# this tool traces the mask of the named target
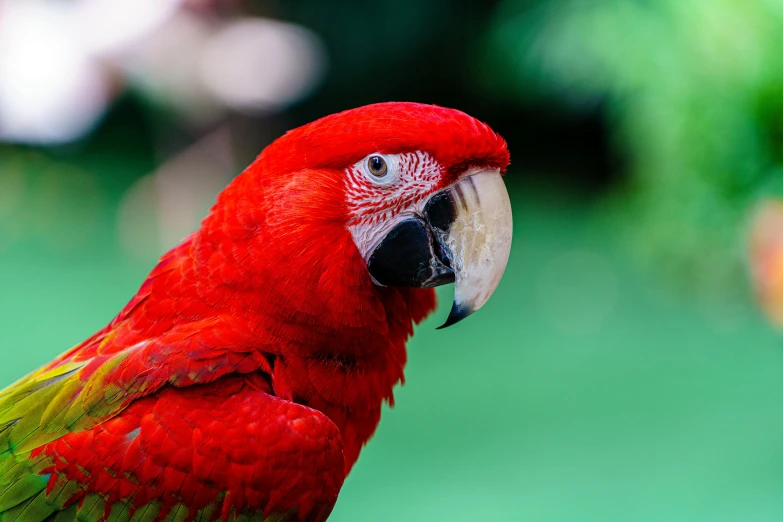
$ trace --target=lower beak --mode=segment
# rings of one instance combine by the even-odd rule
[[[384,286],[433,287],[455,282],[454,302],[448,318],[441,328],[455,324],[483,306],[488,300],[498,285],[506,267],[510,251],[512,232],[512,216],[509,198],[501,176],[497,170],[479,172],[432,196],[421,213],[408,216],[391,230],[371,253],[367,262],[369,271],[376,283]]]

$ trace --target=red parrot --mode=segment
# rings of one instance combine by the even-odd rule
[[[508,260],[512,228],[510,203],[501,175],[510,160],[505,141],[485,124],[457,110],[413,103],[380,103],[331,115],[291,131],[272,143],[220,195],[199,229],[162,257],[133,298],[105,328],[40,369],[0,392],[0,522],[79,521],[324,521],[329,516],[345,478],[379,423],[382,403],[393,403],[393,388],[403,380],[407,338],[435,306],[434,286],[455,282],[454,302],[445,327],[481,308],[498,285]]]

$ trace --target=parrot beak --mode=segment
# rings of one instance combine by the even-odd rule
[[[433,287],[455,282],[454,301],[448,318],[441,328],[453,325],[482,307],[488,300],[500,282],[508,261],[512,235],[512,215],[509,197],[500,173],[496,170],[484,170],[468,176],[452,186],[433,195],[426,203],[421,213],[405,216],[379,243],[369,256],[368,269],[376,283],[384,286]]]

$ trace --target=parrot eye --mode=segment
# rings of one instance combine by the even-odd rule
[[[399,170],[398,159],[396,155],[386,155],[375,152],[366,156],[357,162],[353,167],[372,185],[380,187],[389,187],[394,185],[399,179]]]
[[[380,156],[375,155],[368,158],[368,169],[371,174],[376,177],[382,177],[386,174],[387,170],[387,164],[384,158]]]

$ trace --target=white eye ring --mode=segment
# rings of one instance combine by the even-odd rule
[[[371,182],[376,185],[383,186],[388,186],[395,182],[399,177],[399,163],[396,155],[387,155],[376,153],[369,155],[359,162],[356,166],[365,176]]]

